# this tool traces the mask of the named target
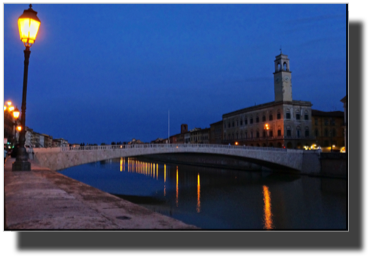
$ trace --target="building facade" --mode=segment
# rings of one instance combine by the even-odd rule
[[[27,127],[26,126],[25,139],[25,145],[28,147],[35,147],[32,145],[34,145],[33,141],[34,137],[34,133],[32,129]]]
[[[43,136],[44,140],[44,146],[42,146],[46,148],[53,147],[53,140],[52,136],[50,136],[46,134],[40,134]]]
[[[58,138],[60,139],[53,139],[52,143],[52,147],[68,147],[69,145],[68,141],[62,138]]]
[[[200,129],[192,131],[190,137],[192,140],[192,142],[190,143],[199,144],[209,144],[210,135],[210,128],[203,128],[205,129]]]
[[[316,145],[321,147],[322,151],[325,152],[335,151],[338,152],[345,146],[345,142],[344,138],[345,134],[344,124],[344,113],[341,111],[335,111],[327,112],[316,110],[312,110],[312,114],[313,134],[316,139]]]
[[[347,123],[346,118],[347,118],[346,105],[346,96],[343,98],[342,98],[341,102],[343,103],[344,113],[344,123],[343,127],[344,131],[344,148],[345,146],[344,153],[346,150],[347,141],[346,138],[347,132],[346,127]]]
[[[210,124],[210,143],[215,144],[222,144],[223,140],[223,120]]]
[[[227,113],[223,115],[223,144],[229,144],[264,147],[277,147],[296,148],[301,149],[312,144],[315,139],[311,132],[312,128],[311,115],[311,102],[293,100],[292,93],[292,78],[288,55],[281,54],[275,57],[274,88],[274,101],[272,102],[250,107]]]

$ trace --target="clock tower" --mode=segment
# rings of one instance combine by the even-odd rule
[[[282,54],[282,51],[281,54],[277,56],[276,55],[275,64],[274,81],[274,85],[275,101],[292,101],[292,88],[291,73],[289,63],[289,59],[287,55]]]

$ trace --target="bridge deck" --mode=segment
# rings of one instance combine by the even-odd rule
[[[137,145],[122,145],[71,147],[43,148],[33,148],[34,158],[37,163],[50,169],[57,170],[88,163],[120,157],[127,157],[154,154],[177,153],[199,153],[238,157],[244,158],[295,170],[302,171],[305,165],[311,166],[310,172],[318,172],[319,165],[318,161],[319,153],[311,151],[296,150],[290,149],[236,146],[208,144],[141,144]]]

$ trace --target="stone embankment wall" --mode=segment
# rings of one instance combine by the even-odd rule
[[[320,159],[321,165],[321,175],[331,177],[347,178],[347,167],[348,163],[347,158],[347,154],[345,153],[321,153]]]

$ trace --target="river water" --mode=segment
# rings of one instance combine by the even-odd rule
[[[199,227],[203,229],[258,230],[347,230],[347,207],[346,180],[333,179],[265,172],[254,172],[222,169],[154,162],[139,158],[120,158],[72,167],[58,172],[67,176],[112,194],[116,195],[160,213]]]

